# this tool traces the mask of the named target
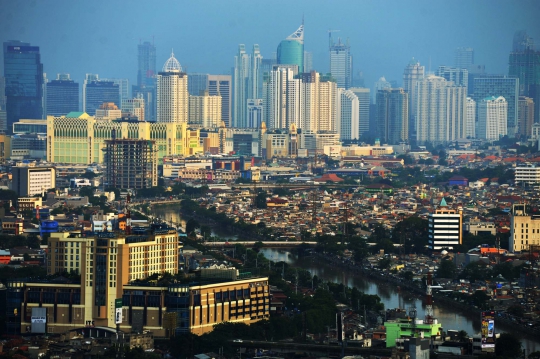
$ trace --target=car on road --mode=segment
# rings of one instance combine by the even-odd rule
[[[233,342],[243,343],[242,342],[244,341],[241,339],[234,339]]]

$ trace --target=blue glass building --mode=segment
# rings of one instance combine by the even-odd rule
[[[303,23],[295,32],[282,41],[280,43],[277,49],[277,63],[280,64],[293,65],[297,65],[299,74],[303,73],[304,69],[304,28]]]
[[[63,116],[71,112],[79,112],[79,84],[70,79],[69,74],[58,74],[57,79],[47,83],[46,102],[46,114],[57,117]]]
[[[91,116],[95,116],[96,111],[103,103],[107,102],[111,102],[117,105],[120,105],[120,92],[119,85],[115,84],[111,81],[92,81],[86,85],[85,97],[85,107],[84,112]]]
[[[20,119],[41,119],[43,115],[43,64],[41,63],[39,47],[18,41],[9,41],[3,43],[4,57],[4,69],[7,121],[7,130],[11,132],[12,124]]]

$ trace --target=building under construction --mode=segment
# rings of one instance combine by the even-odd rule
[[[106,186],[121,189],[137,189],[154,187],[158,185],[157,164],[157,151],[155,141],[149,140],[121,139],[113,139],[105,141],[104,158],[106,166]]]

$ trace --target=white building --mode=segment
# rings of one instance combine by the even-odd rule
[[[336,81],[338,88],[350,89],[352,83],[353,66],[352,57],[350,53],[350,47],[348,43],[346,44],[342,43],[339,37],[337,43],[332,43],[329,48],[330,58],[330,72],[332,76]]]
[[[466,101],[467,101],[466,113],[465,132],[465,136],[468,138],[475,138],[476,136],[476,103],[471,97],[467,97]]]
[[[420,62],[413,58],[412,58],[408,65],[405,67],[403,75],[403,89],[409,94],[408,97],[409,133],[412,134],[415,130],[416,123],[415,119],[416,113],[416,83],[424,78],[425,74],[425,67],[420,65]]]
[[[198,124],[205,128],[214,128],[219,126],[221,122],[222,107],[222,100],[221,96],[210,96],[206,90],[199,96],[189,96],[189,124]]]
[[[123,113],[129,114],[130,117],[137,117],[139,121],[145,121],[145,102],[142,94],[139,94],[138,97],[130,99],[122,99],[121,109]]]
[[[370,112],[370,101],[371,103],[370,94],[370,88],[363,88],[353,87],[349,89],[358,97],[359,103],[358,102],[359,109],[359,137],[366,133],[370,130],[369,122]]]
[[[341,88],[338,88],[337,102],[337,109],[338,113],[337,118],[337,132],[339,133],[342,140],[360,139],[359,120],[359,101],[357,96],[352,91]]]
[[[12,168],[12,176],[11,189],[16,192],[17,192],[20,197],[35,196],[33,195],[41,194],[49,189],[56,187],[56,169],[53,167],[36,167],[34,163],[25,164],[23,163],[17,163],[17,166]]]
[[[188,123],[189,94],[188,93],[188,78],[187,74],[182,72],[182,67],[172,53],[170,58],[164,64],[162,72],[158,73],[157,78],[157,122]]]
[[[491,96],[484,99],[478,103],[478,127],[477,138],[489,140],[498,140],[507,134],[507,122],[508,104],[504,97],[501,96],[497,97]]]
[[[263,121],[263,99],[247,99],[247,114],[248,118],[247,127],[250,128],[259,128]]]
[[[466,87],[459,86],[455,86],[453,82],[447,81],[441,77],[430,75],[416,83],[416,127],[417,143],[422,144],[429,142],[436,144],[443,144],[460,139],[465,138],[466,98]]]
[[[462,244],[462,236],[463,220],[462,209],[456,210],[448,208],[445,199],[443,198],[439,206],[435,211],[436,212],[430,214],[428,219],[429,225],[429,249],[437,251],[445,248],[452,249],[454,246]]]
[[[262,90],[263,86],[262,77],[262,56],[260,52],[259,45],[255,44],[253,47],[253,52],[251,56],[246,52],[244,44],[240,44],[238,50],[237,56],[235,56],[234,72],[233,79],[233,94],[232,123],[232,127],[243,128],[248,127],[247,120],[248,122],[247,105],[248,99],[258,99],[262,98]]]
[[[524,185],[529,184],[536,184],[540,183],[540,167],[532,164],[527,164],[524,166],[520,166],[515,168],[515,183]]]

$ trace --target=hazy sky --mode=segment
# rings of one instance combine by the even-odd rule
[[[263,57],[272,57],[280,41],[298,28],[304,15],[305,21],[305,50],[313,53],[313,64],[316,71],[329,72],[328,45],[328,29],[339,29],[334,35],[349,39],[354,60],[354,72],[363,71],[368,88],[381,76],[397,81],[401,86],[403,69],[412,56],[433,70],[439,65],[453,65],[455,47],[474,47],[476,64],[486,64],[486,72],[506,74],[508,58],[514,32],[523,28],[535,40],[540,50],[540,1],[462,0],[437,1],[377,0],[328,1],[308,0],[285,1],[171,0],[124,1],[110,0],[0,0],[0,41],[21,40],[40,47],[44,70],[52,80],[60,72],[70,73],[73,79],[81,83],[85,73],[97,73],[102,77],[129,78],[132,84],[136,80],[137,62],[137,45],[140,40],[154,40],[157,48],[157,66],[159,71],[173,48],[177,58],[187,72],[229,73],[239,44],[243,42],[250,51],[253,44],[259,43]]]

